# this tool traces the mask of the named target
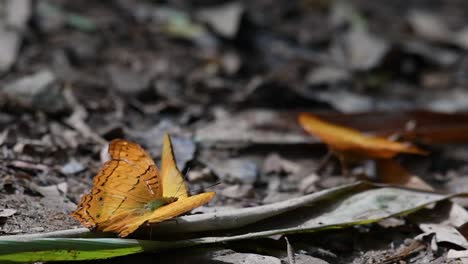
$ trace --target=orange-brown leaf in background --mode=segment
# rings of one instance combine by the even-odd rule
[[[300,113],[298,119],[298,120],[302,127],[309,133],[319,138],[328,145],[331,150],[345,159],[353,160],[357,160],[373,158],[391,158],[400,153],[421,154],[426,154],[426,152],[414,146],[408,144],[392,141],[382,137],[370,136],[365,135],[357,130],[351,128],[340,126],[324,121],[309,113]]]
[[[326,113],[317,113],[318,117],[329,122],[339,125],[349,127],[363,131],[369,132],[379,136],[398,135],[405,140],[427,144],[443,144],[468,143],[468,113],[444,113],[421,110],[413,110],[411,111],[396,111],[388,112],[376,111],[347,114],[330,112]]]

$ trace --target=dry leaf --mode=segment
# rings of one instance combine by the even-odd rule
[[[433,188],[419,177],[410,173],[397,162],[391,159],[378,159],[377,162],[377,174],[381,182],[390,184],[399,185],[410,188],[418,189],[423,190],[433,191]]]
[[[305,113],[301,113],[298,118],[299,122],[304,129],[311,134],[315,135],[327,144],[331,150],[346,160],[359,160],[373,158],[391,158],[400,153],[421,154],[426,154],[427,152],[416,147],[403,143],[391,141],[383,137],[367,136],[356,130],[351,128],[340,126],[326,122],[318,118],[311,114]]]

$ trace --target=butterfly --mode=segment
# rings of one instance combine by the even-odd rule
[[[136,143],[122,139],[115,139],[110,143],[108,151],[111,159],[105,163],[93,180],[93,188],[83,196],[77,208],[71,215],[88,228],[99,231],[118,233],[120,237],[125,237],[132,233],[142,225],[157,223],[178,216],[204,204],[208,202],[215,196],[215,192],[206,192],[192,196],[188,195],[187,188],[181,173],[176,165],[170,137],[166,133],[164,137],[161,167],[160,172],[148,153]]]

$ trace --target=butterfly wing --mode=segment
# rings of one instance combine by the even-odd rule
[[[176,166],[170,138],[166,134],[164,141],[162,159],[162,170],[160,174],[151,157],[137,144],[121,139],[112,141],[109,147],[111,160],[105,163],[94,180],[94,187],[89,194],[84,195],[77,209],[72,215],[89,228],[95,228],[102,231],[117,232],[122,237],[128,236],[146,222],[155,223],[178,216],[210,201],[214,196],[215,192],[208,192],[189,197],[185,183],[181,174]],[[164,199],[173,197],[179,200],[157,208],[153,212],[144,207],[151,201]]]
[[[213,192],[207,192],[180,199],[167,205],[161,207],[152,212],[148,212],[141,215],[134,215],[120,214],[115,216],[111,224],[106,227],[103,231],[109,231],[118,232],[121,237],[127,236],[135,231],[140,226],[146,222],[151,223],[158,223],[175,217],[187,212],[208,202],[214,197],[215,193]]]
[[[171,140],[168,134],[165,134],[164,139],[162,156],[161,169],[162,193],[163,197],[176,197],[181,198],[188,197],[188,193],[186,185],[183,177],[181,173],[177,167],[176,162],[174,156],[172,144]]]
[[[109,152],[111,160],[105,163],[103,167],[94,178],[94,186],[90,193],[84,195],[76,211],[70,214],[89,228],[96,228],[101,231],[114,221],[112,217],[116,215],[132,215],[136,211],[141,210],[148,201],[161,197],[162,191],[159,171],[150,156],[137,144],[122,139],[112,140],[109,146]]]
[[[207,192],[201,193],[196,195],[184,198],[180,198],[176,201],[160,208],[154,211],[148,218],[148,223],[157,223],[175,217],[192,210],[203,205],[207,203],[215,196],[215,192]]]

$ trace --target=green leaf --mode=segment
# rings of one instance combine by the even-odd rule
[[[152,242],[129,239],[87,239],[73,238],[69,239],[63,238],[40,238],[36,239],[22,241],[6,240],[0,241],[0,262],[28,262],[51,261],[86,260],[95,259],[101,259],[127,255],[142,252],[146,249],[159,245],[159,242]]]

